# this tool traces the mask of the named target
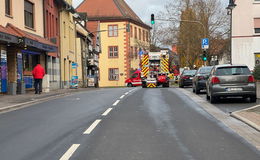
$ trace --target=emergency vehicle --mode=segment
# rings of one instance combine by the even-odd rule
[[[170,79],[168,75],[169,75],[169,54],[167,50],[163,50],[159,52],[149,52],[141,56],[141,71],[142,87],[144,88],[148,87],[152,88],[160,86],[165,87],[169,87],[169,81]]]
[[[131,75],[132,76],[125,81],[127,87],[131,87],[140,86],[142,85],[141,76],[141,70],[137,70]]]

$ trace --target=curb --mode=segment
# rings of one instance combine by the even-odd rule
[[[8,111],[16,110],[17,109],[22,108],[26,105],[34,104],[36,103],[43,102],[49,100],[58,98],[64,96],[72,94],[70,93],[60,93],[62,94],[53,95],[42,98],[36,99],[37,100],[32,100],[27,102],[21,103],[16,104],[1,108],[0,109],[0,113],[2,113]]]
[[[241,111],[237,111],[230,114],[230,115],[235,118],[239,120],[252,127],[258,131],[259,133],[260,131],[260,127],[253,122],[239,115],[238,116],[238,112],[242,112]]]

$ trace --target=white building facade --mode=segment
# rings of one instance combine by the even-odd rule
[[[236,0],[235,2],[237,6],[233,9],[232,32],[232,63],[235,64],[245,64],[249,66],[250,70],[253,70],[255,66],[260,64],[260,0]]]

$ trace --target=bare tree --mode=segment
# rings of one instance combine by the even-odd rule
[[[219,42],[228,43],[226,40],[228,32],[228,18],[226,15],[225,8],[222,4],[220,0],[176,0],[174,1],[169,1],[165,7],[165,11],[161,12],[158,18],[168,19],[170,22],[166,24],[164,22],[157,32],[161,35],[168,35],[163,37],[163,39],[158,38],[162,44],[167,45],[177,44],[182,66],[188,66],[192,67],[194,65],[192,64],[201,65],[202,63],[199,56],[202,52],[201,45],[201,38],[206,38],[206,37],[210,39],[210,47],[208,51],[209,62],[211,55],[222,54],[218,51],[222,51],[227,48],[222,44],[219,45]],[[190,23],[187,21],[198,21],[198,23]]]

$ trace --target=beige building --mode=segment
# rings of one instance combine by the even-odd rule
[[[125,80],[130,76],[133,71],[139,68],[140,61],[139,54],[138,54],[140,50],[145,50],[149,49],[150,26],[146,25],[142,21],[133,11],[127,4],[124,0],[101,0],[97,1],[93,0],[87,0],[82,3],[77,9],[78,12],[86,12],[88,15],[88,20],[92,25],[99,26],[99,30],[93,31],[94,32],[100,32],[101,52],[99,58],[99,86],[103,87],[120,86],[125,86]],[[129,26],[131,30],[125,30]]]
[[[232,63],[237,64],[244,64],[248,65],[251,70],[253,70],[255,66],[260,64],[260,0],[236,0],[235,2],[236,6],[233,10],[232,15],[233,19],[232,24]]]
[[[75,12],[72,6],[72,0],[65,0],[67,4],[67,6],[60,13],[60,48],[61,56],[60,54],[61,76],[61,87],[64,88],[68,88],[70,87],[70,83],[73,76],[77,76],[77,72],[80,68],[78,67],[81,67],[77,64],[76,45],[76,27],[74,21],[73,15]]]

